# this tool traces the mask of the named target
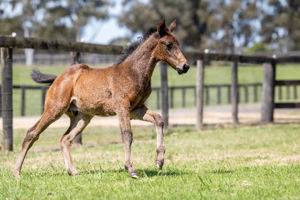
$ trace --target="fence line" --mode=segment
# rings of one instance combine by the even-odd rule
[[[207,54],[199,52],[184,52],[185,56],[190,60],[198,60],[198,63],[203,63],[203,69],[198,77],[200,77],[197,81],[197,90],[196,99],[202,99],[204,95],[203,85],[204,81],[201,77],[205,77],[201,73],[205,73],[205,61],[223,61],[235,63],[232,72],[231,97],[233,109],[233,119],[237,117],[238,112],[237,110],[238,106],[237,95],[236,96],[238,84],[236,82],[238,63],[260,64],[264,64],[265,78],[263,84],[263,94],[261,114],[262,115],[261,122],[273,122],[273,114],[274,108],[291,107],[300,106],[300,103],[278,103],[274,102],[275,92],[275,85],[284,83],[276,82],[276,64],[281,63],[300,63],[300,56],[269,57],[261,56],[230,55],[228,54]],[[2,76],[7,76],[2,78],[2,86],[12,85],[11,73],[6,73],[12,70],[12,62],[13,48],[19,48],[23,49],[27,48],[36,49],[41,49],[53,51],[60,51],[75,52],[75,54],[86,53],[106,54],[115,55],[121,54],[122,46],[106,45],[100,45],[77,42],[55,41],[44,40],[36,38],[28,38],[14,37],[0,36],[0,45],[2,55],[6,52],[8,52],[7,56],[2,56],[1,55]],[[4,128],[3,133],[12,133],[12,109],[10,109],[11,102],[7,101],[12,98],[12,87],[2,87],[2,111]],[[169,108],[168,96],[168,92],[163,92],[162,99],[162,108]],[[200,111],[204,101],[200,101],[199,105],[200,109],[199,113],[201,116],[197,118],[197,125],[202,118],[203,113]],[[5,145],[12,142],[12,135],[6,138],[4,135],[3,140],[10,140],[9,142],[4,141]],[[168,116],[168,109],[163,109],[163,118],[167,120]],[[164,80],[161,87],[168,90],[167,81]],[[300,82],[290,82],[286,80],[285,84],[299,85]],[[13,150],[4,145],[4,150]],[[220,87],[217,88],[218,94],[221,93]],[[166,76],[161,72],[161,77]]]
[[[195,84],[188,86],[174,86],[168,87],[168,100],[169,108],[178,108],[195,107],[197,99],[196,88]],[[205,84],[203,88],[204,90],[203,105],[207,106],[214,105],[223,105],[232,103],[231,94],[231,84]],[[260,97],[262,88],[262,83],[249,83],[245,84],[239,84],[237,88],[237,99],[238,103],[247,103],[251,102],[256,103],[261,101]],[[36,86],[18,85],[14,85],[13,88],[15,90],[20,90],[21,95],[20,96],[21,101],[20,112],[21,116],[26,116],[26,107],[27,103],[26,98],[28,94],[28,91],[36,90],[40,91],[41,96],[40,101],[41,108],[40,113],[44,112],[43,111],[44,107],[45,96],[49,86]],[[300,87],[297,88],[297,85],[286,85],[286,82],[278,82],[282,84],[275,87],[276,93],[275,99],[280,101],[287,100],[298,99]],[[153,90],[151,105],[152,109],[161,109],[161,87],[155,87],[151,89]],[[0,86],[0,108],[1,106],[1,84]],[[293,103],[289,103],[293,105],[298,105]],[[1,115],[1,108],[0,110],[0,117]],[[274,104],[279,107],[280,105]],[[294,83],[298,81],[292,81]]]
[[[20,48],[24,49],[27,48],[60,51],[88,53],[102,54],[119,55],[124,47],[113,45],[106,45],[94,44],[79,42],[72,42],[60,41],[54,40],[54,41],[35,38],[12,37],[8,36],[0,36],[0,47],[11,48]],[[235,55],[229,54],[225,54],[205,53],[197,51],[185,51],[184,54],[188,59],[195,60],[200,60],[223,61],[234,62],[254,64],[273,63],[271,62],[282,63],[300,63],[300,56],[283,56],[279,57],[273,56],[274,57],[258,56]]]

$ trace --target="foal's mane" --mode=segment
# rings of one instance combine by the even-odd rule
[[[154,28],[150,28],[147,32],[144,33],[142,37],[139,38],[139,40],[128,44],[128,45],[125,46],[121,53],[120,57],[119,57],[117,62],[116,65],[121,63],[125,61],[129,56],[130,55],[142,44],[154,33],[157,31],[157,28],[153,27]]]

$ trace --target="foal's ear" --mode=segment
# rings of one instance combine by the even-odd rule
[[[166,25],[165,20],[162,20],[158,26],[157,31],[159,33],[160,37],[162,37],[166,35],[167,35],[168,27]]]
[[[173,21],[169,26],[168,29],[171,31],[169,32],[173,32],[176,27],[176,19],[174,20]]]

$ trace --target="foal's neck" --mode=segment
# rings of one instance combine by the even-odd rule
[[[157,44],[157,39],[152,35],[136,49],[133,53],[129,58],[132,62],[132,63],[131,67],[132,71],[136,72],[139,78],[139,82],[142,84],[150,84],[152,75],[155,67],[158,61],[152,54]]]

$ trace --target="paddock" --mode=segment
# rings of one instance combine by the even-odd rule
[[[157,198],[174,199],[191,199],[208,198],[229,199],[233,198],[244,199],[299,197],[300,158],[299,153],[299,123],[276,124],[269,125],[238,125],[234,126],[230,124],[204,127],[201,131],[195,129],[193,125],[170,128],[165,134],[165,139],[167,150],[165,160],[165,168],[161,170],[156,169],[153,163],[156,157],[155,150],[155,128],[137,126],[133,127],[134,136],[133,153],[136,168],[140,176],[137,180],[130,179],[123,167],[123,145],[121,141],[118,127],[92,126],[87,128],[84,134],[83,145],[72,149],[74,160],[81,175],[77,177],[71,177],[66,175],[57,140],[66,128],[49,128],[40,138],[27,157],[27,164],[23,167],[23,179],[12,178],[12,169],[15,163],[17,153],[0,154],[0,161],[3,165],[0,169],[0,199],[8,198],[35,199],[51,198],[56,199],[93,199],[97,198],[132,199],[142,198],[147,199]],[[14,129],[15,148],[20,149],[25,129]]]

